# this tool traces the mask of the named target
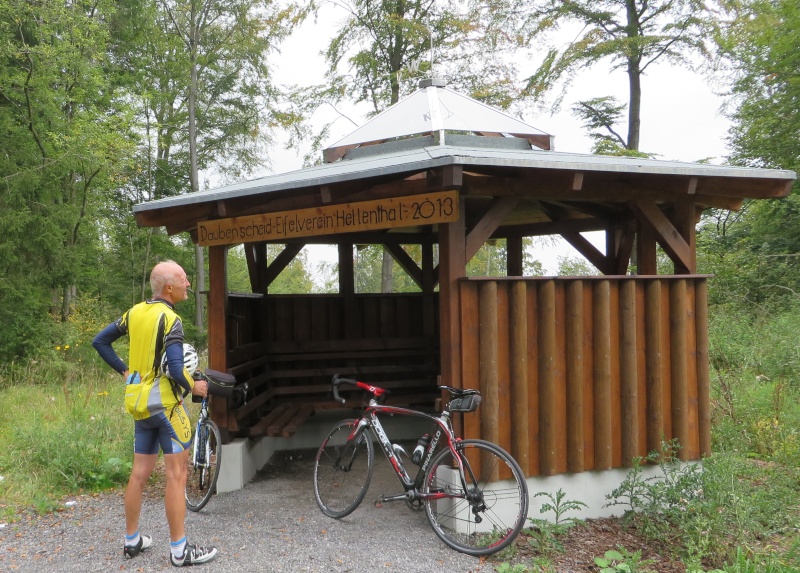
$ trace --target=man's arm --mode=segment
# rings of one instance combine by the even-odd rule
[[[166,346],[165,351],[168,363],[168,369],[170,374],[170,378],[181,386],[187,394],[192,392],[193,383],[185,377],[186,372],[184,368],[183,347],[183,343],[173,343]]]
[[[114,370],[123,375],[127,372],[128,368],[114,350],[112,344],[124,334],[118,327],[116,321],[106,327],[92,340],[92,345],[104,361]]]

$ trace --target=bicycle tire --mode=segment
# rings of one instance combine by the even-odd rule
[[[458,551],[473,556],[485,556],[498,552],[512,543],[525,525],[529,502],[527,485],[524,474],[515,460],[504,450],[493,443],[482,440],[463,440],[457,446],[457,451],[464,463],[467,491],[462,486],[452,450],[444,448],[433,458],[424,478],[422,492],[446,494],[442,498],[425,500],[426,515],[434,531],[445,544]],[[479,461],[480,475],[473,475],[477,463],[470,463],[470,459]],[[506,478],[498,481],[498,477]]]
[[[364,499],[371,481],[374,467],[374,447],[366,429],[362,429],[350,440],[350,436],[358,421],[350,419],[342,421],[336,424],[323,441],[315,458],[313,481],[315,499],[322,512],[328,516],[339,519],[352,513]],[[342,456],[346,458],[343,463]]]
[[[211,419],[205,419],[200,424],[198,431],[201,441],[205,433],[206,448],[204,452],[198,451],[198,460],[193,460],[191,451],[187,462],[187,477],[185,489],[186,506],[190,511],[197,512],[204,508],[216,490],[216,486],[219,475],[219,470],[221,462],[221,435],[217,426]],[[194,435],[194,439],[198,439],[198,435]]]

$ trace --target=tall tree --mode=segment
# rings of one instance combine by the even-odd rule
[[[268,160],[265,154],[270,139],[269,116],[276,94],[268,64],[278,45],[291,31],[297,20],[298,9],[294,6],[283,7],[270,0],[133,0],[128,5],[141,29],[122,44],[118,56],[120,60],[131,63],[130,83],[135,94],[143,134],[140,165],[149,175],[136,181],[148,200],[180,193],[198,191],[201,185],[199,172],[203,170],[223,179],[248,173]],[[200,248],[192,266],[198,293],[196,321],[201,324],[204,263]],[[129,194],[142,196],[140,192],[129,189]],[[151,252],[145,241],[144,256]]]
[[[506,29],[527,44],[539,50],[543,34],[559,31],[563,27],[577,25],[580,29],[578,36],[563,49],[549,48],[539,68],[527,79],[526,93],[536,101],[559,85],[562,89],[554,104],[557,109],[575,75],[588,67],[607,61],[612,70],[621,69],[627,74],[628,101],[621,105],[612,97],[602,95],[580,103],[576,111],[588,128],[595,130],[600,149],[607,151],[614,147],[635,151],[639,151],[641,124],[642,77],[655,63],[665,60],[691,67],[692,55],[708,56],[711,20],[704,0],[511,0],[495,11],[495,27]],[[627,131],[625,137],[616,133],[614,125],[621,117],[627,106]]]
[[[740,165],[800,170],[800,115],[797,110],[800,98],[800,5],[794,0],[725,0],[719,44],[732,78],[731,103],[733,126],[730,132],[731,160]],[[795,183],[795,191],[786,199],[750,202],[733,224],[717,225],[709,218],[703,226],[700,240],[712,271],[718,275],[717,286],[726,290],[730,298],[738,293],[752,302],[785,305],[800,293],[800,271],[797,263],[800,256],[800,197]]]
[[[47,327],[48,313],[58,321],[67,321],[72,310],[78,284],[97,274],[96,265],[98,247],[95,213],[125,162],[129,140],[127,106],[117,95],[107,68],[106,52],[109,36],[106,21],[114,12],[115,3],[109,0],[69,2],[10,0],[0,3],[0,124],[4,133],[0,145],[2,176],[0,183],[0,233],[3,237],[0,261],[0,319],[5,327],[0,357],[18,356],[35,348],[52,329]]]

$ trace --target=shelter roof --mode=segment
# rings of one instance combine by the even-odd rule
[[[433,134],[439,144],[449,143],[445,132],[466,132],[486,136],[511,136],[523,139],[533,146],[545,150],[552,149],[552,136],[512,116],[445,87],[445,80],[430,79],[420,82],[420,89],[376,116],[365,124],[334,144],[324,152],[325,161],[330,162],[340,159],[349,149],[385,142],[395,138],[426,133]]]
[[[745,198],[783,197],[789,194],[796,175],[794,171],[713,165],[623,157],[613,157],[518,148],[526,142],[517,139],[468,136],[453,136],[449,145],[438,145],[431,135],[352,150],[345,160],[251,180],[205,191],[137,204],[133,210],[138,223],[143,226],[166,226],[169,233],[191,231],[201,221],[411,194],[446,188],[457,188],[469,203],[505,196],[524,198],[524,204],[511,218],[514,225],[548,221],[546,202],[571,212],[566,218],[584,218],[595,212],[623,209],[627,202],[645,199],[662,204],[692,202],[700,209],[711,207],[737,209]]]

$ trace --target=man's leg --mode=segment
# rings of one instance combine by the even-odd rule
[[[165,497],[165,509],[170,532],[171,542],[179,541],[185,537],[185,515],[186,511],[185,490],[189,449],[182,452],[164,455],[167,482]]]
[[[132,470],[126,490],[124,500],[126,523],[126,534],[133,535],[139,531],[139,521],[141,510],[143,490],[154,469],[158,456],[157,454],[141,454],[135,453]]]

